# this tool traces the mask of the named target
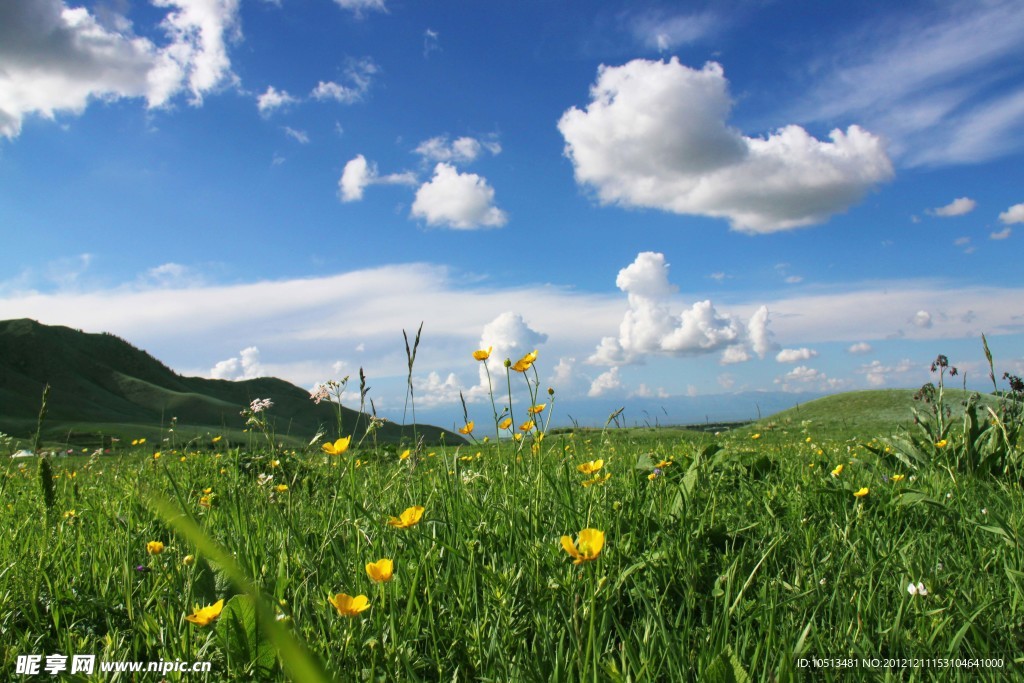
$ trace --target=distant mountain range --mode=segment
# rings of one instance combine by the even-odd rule
[[[24,439],[35,433],[43,387],[48,383],[51,387],[44,430],[44,440],[87,446],[108,443],[111,436],[126,439],[146,437],[149,442],[158,444],[167,437],[172,418],[176,418],[174,441],[185,441],[196,436],[220,434],[237,439],[250,438],[243,433],[245,419],[239,412],[257,398],[270,398],[274,404],[269,413],[278,436],[290,444],[307,443],[323,426],[331,437],[335,435],[336,409],[325,401],[315,405],[306,390],[274,377],[232,381],[181,376],[144,351],[111,334],[92,334],[61,326],[48,326],[29,319],[0,321],[0,432]],[[462,443],[464,438],[454,432],[427,425],[416,426],[427,442]],[[393,443],[413,439],[413,428],[388,422],[378,432],[378,439]],[[343,407],[344,432],[350,435],[359,413]],[[362,415],[356,439],[361,437],[368,419]]]

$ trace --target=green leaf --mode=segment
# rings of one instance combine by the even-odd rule
[[[749,683],[750,677],[729,644],[727,645],[706,670],[702,680],[712,683]]]
[[[229,661],[235,664],[247,663],[250,673],[260,679],[268,677],[274,671],[277,661],[274,647],[259,634],[255,603],[249,595],[236,595],[227,602],[218,621],[217,628],[222,639],[226,644]]]

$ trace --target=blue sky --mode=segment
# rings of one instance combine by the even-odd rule
[[[936,354],[946,353],[979,389],[988,381],[979,335],[987,333],[1000,371],[1024,373],[1024,283],[1020,242],[1024,227],[1024,8],[1017,2],[801,3],[749,2],[427,3],[390,0],[107,0],[95,3],[17,0],[0,7],[0,318],[21,317],[121,335],[183,373],[233,378],[272,374],[304,386],[365,369],[383,413],[401,407],[405,366],[401,332],[425,323],[415,382],[425,414],[442,423],[461,418],[459,390],[484,418],[482,376],[468,352],[493,345],[493,369],[537,347],[542,382],[553,384],[567,413],[603,415],[617,406],[750,391],[808,393],[921,385]]]

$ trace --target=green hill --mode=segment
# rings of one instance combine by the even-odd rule
[[[51,389],[43,435],[46,440],[94,446],[100,438],[160,438],[175,416],[177,437],[184,438],[209,433],[240,436],[245,422],[239,412],[255,398],[270,398],[275,402],[270,414],[277,434],[292,444],[308,442],[323,425],[333,434],[336,417],[333,405],[312,403],[307,391],[282,380],[268,377],[241,381],[216,380],[180,376],[158,360],[110,333],[91,334],[60,326],[49,326],[27,319],[0,321],[0,431],[25,439],[34,434],[43,387],[49,382]],[[450,431],[425,425],[416,427],[428,442],[461,443],[462,437]],[[412,438],[412,429],[389,422],[378,433],[378,439],[389,443]],[[354,427],[358,412],[343,408],[346,433]]]
[[[792,433],[807,429],[809,433],[837,439],[857,438],[862,439],[891,435],[902,427],[907,428],[913,425],[912,409],[916,407],[920,411],[928,411],[928,406],[914,399],[915,389],[888,389],[849,392],[822,397],[780,412],[754,423],[745,429],[752,432],[767,431],[786,431]],[[962,405],[971,392],[947,388],[944,393],[944,402],[951,409],[953,418],[959,419],[963,415]],[[995,406],[997,398],[986,394],[981,400]]]

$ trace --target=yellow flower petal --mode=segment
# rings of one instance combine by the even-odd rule
[[[365,595],[360,595],[353,597],[343,593],[338,594],[330,597],[329,601],[335,608],[341,616],[353,617],[370,607],[368,599]]]
[[[473,358],[478,361],[484,361],[488,359],[494,346],[492,346],[485,350],[477,350],[472,353]]]
[[[332,455],[338,455],[342,454],[348,450],[351,438],[352,437],[346,437],[344,438],[340,438],[333,443],[328,442],[322,445],[322,450],[326,453]]]
[[[464,435],[468,435],[472,432],[475,427],[474,421],[468,421],[465,426],[459,429],[459,433]]]
[[[222,611],[224,600],[222,599],[212,605],[200,608],[198,606],[194,608],[193,614],[185,616],[188,621],[199,626],[206,626],[219,617]]]
[[[383,558],[375,562],[366,564],[365,569],[370,579],[376,582],[385,582],[390,581],[393,577],[393,562],[391,559]]]
[[[423,506],[412,506],[403,511],[399,517],[390,517],[388,521],[389,525],[396,528],[407,528],[418,524],[421,519],[425,509]]]

